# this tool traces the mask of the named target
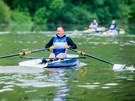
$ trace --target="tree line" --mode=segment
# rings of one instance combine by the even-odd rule
[[[110,23],[112,19],[114,19],[118,22],[116,23],[124,24],[135,23],[135,18],[134,20],[135,14],[135,0],[0,0],[0,24],[22,23],[46,24],[80,24],[89,23],[94,19],[96,19],[99,23],[100,25],[104,25]]]

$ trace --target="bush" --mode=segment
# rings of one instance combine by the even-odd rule
[[[48,10],[47,12],[47,10],[44,6],[43,8],[41,8],[38,10],[37,11],[34,16],[34,23],[39,24],[43,23],[46,24],[50,14]]]
[[[44,7],[43,8],[39,8],[39,11],[38,9],[34,16],[34,24],[38,25],[36,26],[35,27],[34,29],[37,30],[46,30],[47,25],[47,21],[48,21],[50,15],[50,11],[46,11],[48,10]]]
[[[108,7],[104,7],[102,8],[98,8],[96,11],[97,17],[98,15],[99,23],[102,25],[109,24],[111,20],[111,15],[109,11]]]
[[[10,23],[11,27],[10,25],[12,31],[27,31],[31,30],[31,29],[33,25],[32,21],[31,20],[31,16],[30,18],[29,14],[22,12],[16,11],[12,11],[11,14],[11,25]]]
[[[89,23],[91,19],[92,21],[93,18],[97,18],[95,14],[93,14],[89,11],[88,11],[82,7],[76,6],[78,7],[73,7],[71,10],[66,13],[65,14],[64,16],[66,21],[69,23],[77,23],[75,24],[82,23]]]
[[[4,3],[2,0],[0,0],[0,24],[9,24],[10,22],[10,11],[7,5],[5,4]]]

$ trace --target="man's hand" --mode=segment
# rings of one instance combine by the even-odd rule
[[[49,51],[51,51],[55,48],[52,46],[50,48],[49,46]]]
[[[66,49],[67,49],[70,47],[68,46],[63,47]]]

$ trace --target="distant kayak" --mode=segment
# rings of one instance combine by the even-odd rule
[[[119,34],[117,30],[110,30],[102,33],[104,34],[102,35],[109,36],[118,35]]]

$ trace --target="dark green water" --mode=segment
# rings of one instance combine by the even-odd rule
[[[135,75],[134,71],[123,71],[117,72],[113,71],[113,66],[110,65],[91,58],[81,59],[80,60],[88,65],[78,68],[70,69],[45,69],[22,67],[18,67],[17,64],[18,60],[22,60],[18,57],[13,57],[11,58],[0,59],[0,100],[3,101],[62,101],[119,101],[135,101]],[[74,41],[77,45],[79,50],[84,51],[88,53],[106,60],[110,62],[121,64],[125,64],[129,66],[133,65],[135,68],[135,36],[131,35],[122,35],[114,37],[95,36],[86,34],[84,35],[77,34],[75,35],[68,34]],[[0,56],[3,56],[9,54],[17,53],[21,51],[28,50],[42,49],[47,41],[48,41],[53,34],[38,33],[24,34],[19,34],[14,33],[10,34],[0,34]],[[28,55],[31,56],[42,56],[46,57],[51,53],[47,51],[36,53]],[[68,53],[77,54],[74,52],[68,51]]]

